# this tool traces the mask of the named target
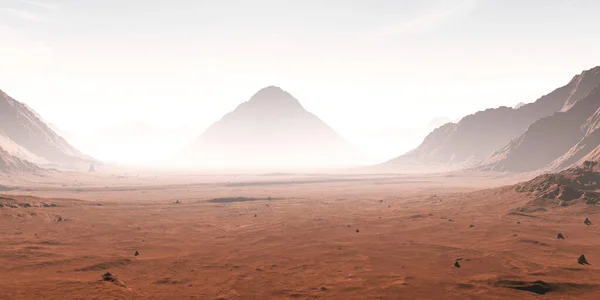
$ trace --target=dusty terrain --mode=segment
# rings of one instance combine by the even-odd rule
[[[176,176],[164,177],[123,175],[119,176],[56,174],[18,180],[13,177],[2,178],[0,185],[19,186],[18,190],[0,191],[0,242],[0,299],[568,299],[600,299],[600,216],[595,206],[577,205],[566,207],[550,204],[547,211],[519,212],[515,210],[532,200],[511,188],[492,188],[517,179],[443,176],[414,177],[398,176]],[[576,262],[582,253],[592,265],[582,266]],[[586,217],[593,223],[589,227],[583,223]],[[111,273],[110,280],[102,280],[105,273]],[[556,239],[560,232],[566,239]],[[461,268],[453,267],[457,260]]]

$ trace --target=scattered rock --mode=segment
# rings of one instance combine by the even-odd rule
[[[587,217],[584,222],[584,224],[589,226],[593,224],[592,223]]]
[[[103,282],[104,281],[108,281],[113,282],[117,280],[117,279],[112,273],[108,272],[102,275]]]
[[[137,250],[134,254],[134,256],[137,256],[135,257],[139,256],[139,252]]]
[[[518,281],[501,281],[497,283],[505,287],[518,290],[531,292],[536,294],[543,295],[553,290],[553,287],[547,283],[543,281],[528,282]]]
[[[121,281],[113,274],[109,272],[106,273],[102,275],[102,280],[107,282],[111,282],[117,285],[122,287],[126,287],[126,285]]]
[[[58,216],[57,222],[58,221],[59,222],[63,221],[63,220],[62,216]]]
[[[455,268],[461,268],[461,266],[458,261],[459,260],[457,260],[454,265]]]
[[[557,235],[557,239],[564,239],[564,235],[563,237],[562,233],[560,233]]]
[[[584,255],[583,254],[579,257],[578,262],[579,264],[584,265],[590,265],[590,264],[586,259]]]

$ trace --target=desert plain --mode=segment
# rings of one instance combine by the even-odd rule
[[[523,179],[508,175],[492,177],[478,174],[446,175],[298,175],[293,174],[194,176],[106,175],[70,173],[58,173],[16,181],[8,177],[3,179],[7,186],[21,185],[15,190],[5,189],[0,198],[0,299],[510,299],[598,299],[600,295],[599,249],[598,210],[593,206],[552,207],[524,212],[517,209],[530,203],[532,197],[514,190],[510,183]],[[579,265],[576,259],[583,253],[591,265]],[[585,226],[585,217],[594,224]],[[556,239],[560,232],[566,239]]]

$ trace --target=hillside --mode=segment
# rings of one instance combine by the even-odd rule
[[[561,170],[576,165],[586,159],[593,159],[597,149],[600,145],[600,82],[598,82],[593,90],[585,94],[578,92],[583,98],[575,102],[568,100],[566,108],[555,114],[541,119],[535,122],[522,134],[483,162],[480,169],[497,171],[526,172],[540,169]],[[593,76],[600,78],[600,68],[597,68]]]
[[[592,91],[596,85],[600,84],[600,66],[590,70],[585,71],[575,77],[566,85],[555,90],[532,103],[521,105],[516,108],[502,107],[481,111],[465,117],[455,124],[446,124],[429,134],[420,146],[404,155],[387,162],[382,166],[400,169],[409,166],[445,166],[456,169],[476,166],[491,155],[525,132],[532,124],[539,120],[553,115],[557,112],[573,106]]]
[[[26,105],[17,101],[0,90],[0,146],[4,147],[6,151],[20,158],[43,165],[71,167],[82,164],[87,164],[94,160],[76,149],[56,133],[42,121],[38,114],[32,110]]]
[[[39,167],[32,163],[21,159],[11,154],[5,150],[0,146],[0,173],[11,173],[26,172],[35,171],[39,170]]]

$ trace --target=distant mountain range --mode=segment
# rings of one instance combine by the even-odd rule
[[[589,161],[600,160],[600,66],[576,74],[567,84],[528,104],[520,103],[514,107],[499,107],[480,111],[453,122],[445,118],[435,118],[430,125],[441,125],[432,131],[416,149],[375,167],[380,170],[424,172],[466,169],[488,171],[528,172],[541,170],[558,171]],[[323,121],[305,109],[296,98],[278,87],[271,86],[261,90],[211,126],[195,140],[178,161],[190,166],[233,167],[284,167],[301,166],[306,167],[351,165],[359,156],[356,150]],[[87,170],[89,165],[98,162],[77,150],[43,121],[40,115],[26,105],[17,101],[0,90],[0,172],[32,171],[47,167]]]
[[[38,114],[26,105],[15,100],[0,90],[0,153],[4,168],[0,166],[0,172],[19,171],[31,171],[39,166],[60,168],[79,169],[96,160],[82,153],[73,147],[64,139],[54,132],[41,118]]]
[[[271,86],[260,90],[247,101],[241,104],[234,110],[208,128],[191,146],[185,157],[191,164],[217,166],[261,167],[276,166],[316,166],[348,164],[356,160],[356,153],[351,145],[320,119],[305,109],[296,98],[278,87]]]
[[[419,167],[423,169],[444,167],[448,169],[474,168],[481,170],[524,172],[542,169],[564,169],[600,153],[599,144],[600,134],[597,130],[600,100],[598,96],[600,83],[600,67],[595,67],[576,76],[566,85],[555,90],[532,103],[516,105],[516,108],[502,107],[481,111],[463,118],[457,123],[448,123],[436,129],[428,135],[420,146],[413,150],[380,166],[389,169],[400,171],[404,169]]]

